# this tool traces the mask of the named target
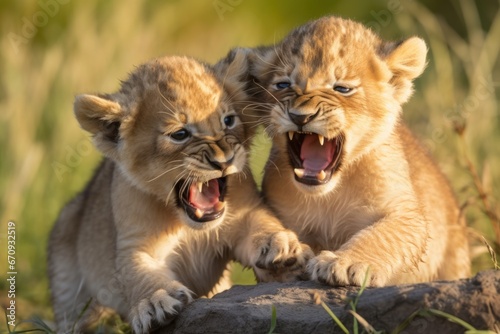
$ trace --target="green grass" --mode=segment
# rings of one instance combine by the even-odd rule
[[[359,333],[359,328],[358,324],[361,324],[366,332],[371,333],[380,333],[374,329],[356,310],[357,305],[363,293],[367,286],[367,283],[370,278],[369,268],[366,273],[363,281],[361,286],[354,299],[347,300],[350,307],[349,313],[353,316],[353,324],[352,333],[357,334]],[[319,294],[315,293],[314,298],[316,303],[321,305],[323,308],[329,315],[338,327],[346,334],[351,333],[344,324],[335,314],[321,298]]]
[[[16,287],[17,321],[25,320],[34,315],[48,321],[52,319],[45,265],[47,236],[60,208],[85,185],[101,157],[88,143],[88,136],[78,126],[72,114],[72,102],[75,94],[85,92],[112,92],[118,88],[119,83],[134,66],[154,57],[166,54],[186,54],[211,62],[223,57],[231,47],[267,44],[278,40],[291,28],[319,16],[332,13],[348,16],[377,28],[385,39],[398,39],[405,36],[420,35],[427,41],[430,49],[428,69],[416,82],[416,94],[405,107],[404,118],[430,149],[451,181],[465,212],[472,233],[475,271],[493,267],[489,253],[482,240],[482,235],[497,253],[500,235],[497,221],[500,173],[498,98],[500,14],[497,1],[484,1],[479,4],[466,0],[434,2],[400,0],[397,10],[389,8],[389,1],[379,0],[356,6],[344,1],[290,3],[284,0],[268,2],[263,0],[243,1],[220,16],[211,1],[179,0],[122,3],[116,0],[91,0],[83,2],[71,1],[63,5],[17,47],[12,45],[12,35],[26,36],[24,24],[43,10],[37,1],[5,1],[0,3],[0,189],[0,240],[3,248],[9,219],[16,222]],[[261,180],[261,171],[269,145],[262,135],[257,141],[252,167],[257,180]],[[253,274],[237,269],[234,276],[236,283],[253,284]],[[6,280],[0,281],[0,305],[8,304]],[[458,121],[467,125],[462,137],[457,135],[453,125]],[[0,251],[0,273],[6,273],[6,251]],[[7,328],[0,316],[0,330]]]
[[[277,324],[277,315],[276,308],[273,304],[271,310],[271,325],[270,329],[268,333],[271,334],[273,334]]]
[[[434,309],[419,309],[412,314],[406,319],[395,329],[390,334],[398,334],[408,327],[413,320],[417,317],[424,317],[426,318],[434,316],[440,317],[446,319],[451,322],[459,325],[465,329],[464,333],[469,334],[495,334],[495,332],[488,330],[478,330],[471,325],[465,321],[449,313]]]

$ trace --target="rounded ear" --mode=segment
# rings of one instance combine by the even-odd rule
[[[220,60],[215,64],[214,68],[217,74],[222,81],[224,86],[228,89],[231,95],[238,100],[246,100],[246,96],[244,93],[246,85],[247,85],[249,69],[249,57],[253,50],[249,48],[235,48],[230,50],[226,57]]]
[[[253,50],[249,48],[242,48],[238,47],[230,50],[226,57],[218,61],[214,66],[216,74],[220,79],[226,91],[230,97],[231,102],[234,108],[243,122],[247,138],[254,137],[256,126],[249,126],[249,124],[255,124],[254,111],[249,105],[251,98],[251,93],[252,79],[249,74],[250,70],[250,58]]]
[[[94,138],[94,144],[99,150],[107,156],[112,157],[115,155],[116,146],[119,139],[119,128],[122,120],[123,114],[121,106],[116,102],[108,98],[94,95],[83,94],[76,96],[74,104],[74,113],[81,127],[92,134]]]
[[[390,83],[394,86],[396,99],[401,103],[403,103],[407,101],[413,92],[413,87],[412,80],[421,75],[425,68],[426,64],[426,60],[427,48],[425,42],[421,39],[417,37],[412,37],[400,43],[385,43],[381,49],[385,61],[393,75]]]

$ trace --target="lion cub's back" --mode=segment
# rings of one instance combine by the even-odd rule
[[[78,271],[82,261],[91,261],[97,258],[109,257],[111,259],[114,255],[114,244],[109,240],[114,240],[113,221],[110,211],[99,210],[99,208],[110,207],[110,197],[110,186],[112,181],[114,168],[113,164],[109,159],[105,159],[96,170],[92,178],[87,184],[84,190],[71,200],[62,210],[50,234],[48,252],[49,274],[52,278],[60,275],[64,276],[69,267]],[[86,252],[82,253],[79,246],[79,245],[92,245],[96,247],[85,247]],[[68,280],[62,278],[61,283]]]
[[[457,201],[448,181],[437,165],[420,142],[405,125],[400,125],[397,129],[398,134],[402,141],[402,145],[409,167],[410,177],[418,199],[425,210],[427,215],[432,217],[436,220],[445,221],[449,224],[456,224],[459,216],[459,210]]]
[[[453,191],[447,179],[427,151],[405,125],[399,125],[396,131],[401,139],[406,157],[409,163],[410,176],[419,204],[429,222],[429,239],[428,256],[432,258],[438,254],[443,254],[442,258],[429,260],[440,262],[440,269],[436,278],[444,279],[470,276],[470,265],[469,250],[467,238],[467,230],[464,217],[460,215],[459,206]]]

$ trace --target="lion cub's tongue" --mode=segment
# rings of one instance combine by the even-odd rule
[[[300,157],[302,161],[303,167],[306,172],[312,172],[316,173],[321,171],[325,169],[332,161],[335,149],[335,140],[325,140],[323,145],[320,144],[317,134],[306,134],[301,147]]]
[[[208,210],[213,208],[219,201],[220,192],[219,191],[219,184],[217,179],[213,179],[207,182],[209,183],[203,183],[202,189],[201,193],[199,190],[196,183],[192,183],[189,190],[189,201],[191,205],[202,210]]]

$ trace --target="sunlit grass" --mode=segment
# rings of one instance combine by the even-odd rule
[[[17,223],[17,282],[18,320],[26,319],[35,314],[44,319],[51,318],[45,259],[47,235],[59,211],[86,183],[101,157],[89,144],[88,135],[79,128],[73,116],[72,105],[74,95],[83,92],[113,92],[134,66],[151,58],[166,54],[186,54],[211,62],[225,55],[235,45],[250,46],[272,43],[280,39],[289,29],[317,16],[335,12],[353,17],[366,23],[374,20],[370,10],[387,10],[387,1],[374,1],[370,8],[354,7],[343,2],[320,3],[313,5],[306,2],[291,6],[286,2],[245,1],[223,14],[223,21],[210,1],[129,2],[90,0],[85,2],[72,1],[60,7],[36,33],[17,49],[13,45],[9,33],[23,35],[23,17],[29,21],[41,8],[37,2],[13,1],[0,4],[0,132],[0,239],[4,245],[6,225],[10,219]],[[493,15],[488,27],[476,10],[472,1],[461,0],[454,3],[458,12],[465,13],[463,23],[466,37],[416,1],[401,1],[404,5],[380,31],[384,38],[391,39],[418,34],[426,40],[430,48],[430,60],[426,72],[417,82],[416,93],[405,109],[404,117],[431,150],[451,181],[461,203],[469,203],[466,212],[469,224],[479,236],[483,235],[494,248],[498,246],[493,223],[484,212],[484,203],[479,199],[451,122],[457,119],[466,121],[467,126],[464,139],[470,159],[476,167],[492,208],[497,209],[498,185],[500,178],[500,161],[498,99],[500,12]],[[251,162],[256,178],[260,182],[268,142],[260,136]],[[492,267],[490,256],[480,238],[475,238],[477,253],[482,254],[475,262],[475,271]],[[243,273],[238,267],[233,278],[235,283],[250,284],[255,281],[250,270]],[[0,303],[5,304],[6,281],[0,280]],[[3,250],[0,254],[0,272],[5,272],[6,255]],[[0,331],[5,327],[0,316]]]
[[[500,181],[500,173],[498,117],[498,82],[500,46],[500,11],[495,11],[488,30],[481,28],[486,24],[481,17],[477,6],[473,1],[461,0],[454,3],[456,10],[463,14],[463,25],[467,36],[461,36],[451,25],[419,3],[413,2],[407,4],[409,11],[396,17],[402,26],[417,26],[428,42],[432,57],[425,75],[419,82],[418,91],[410,106],[410,120],[424,110],[428,111],[429,123],[416,128],[424,131],[422,137],[450,178],[452,184],[457,192],[459,201],[465,212],[470,227],[473,252],[477,257],[473,267],[476,271],[491,265],[489,254],[480,237],[484,236],[493,244],[496,251],[500,252],[500,226],[498,200],[498,193],[493,185]]]

